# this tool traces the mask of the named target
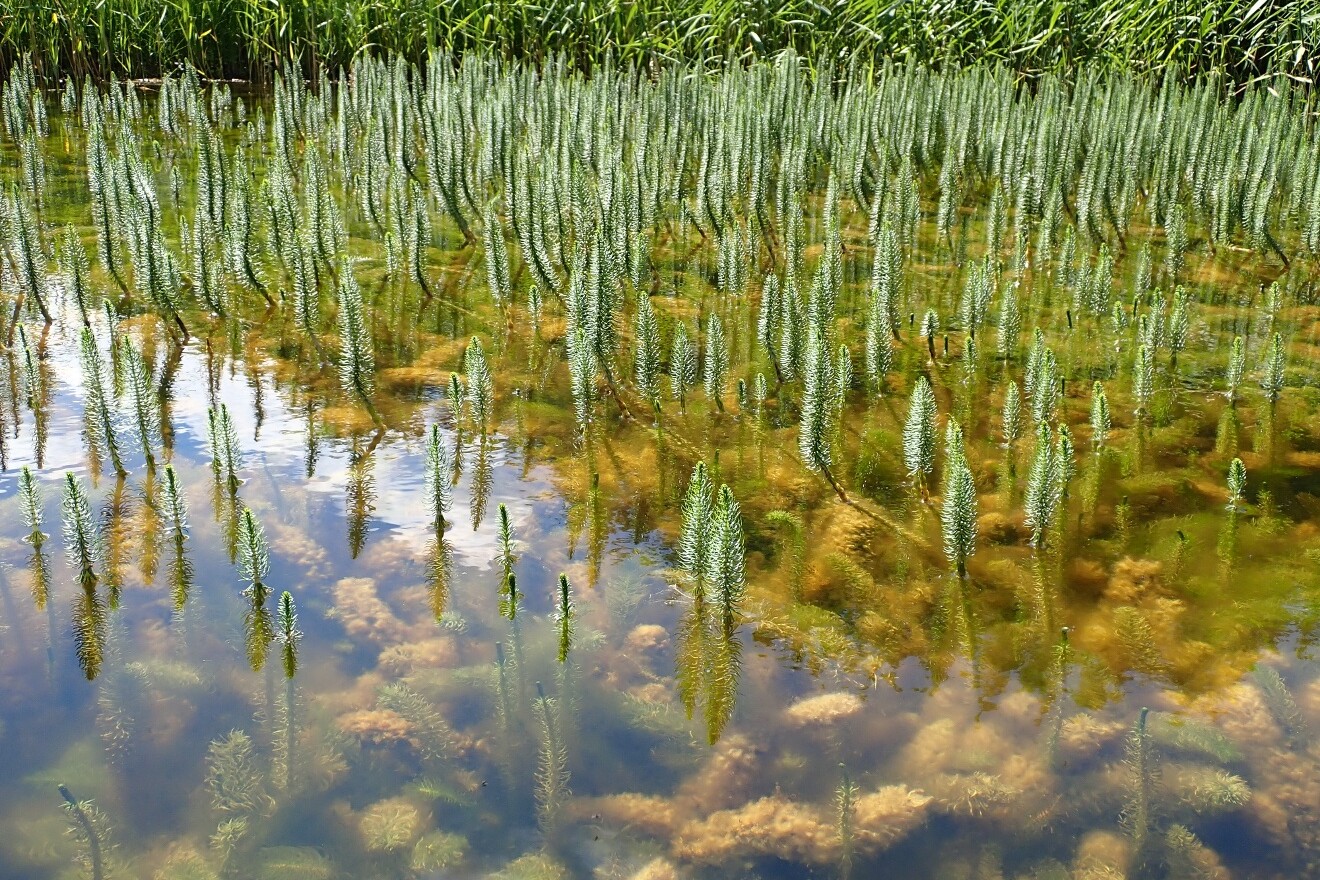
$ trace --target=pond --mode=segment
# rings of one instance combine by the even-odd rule
[[[1310,99],[1283,86],[1228,96],[1217,82],[1180,86],[1114,76],[1020,86],[1000,71],[813,71],[794,58],[726,73],[530,70],[480,58],[426,66],[365,58],[345,75],[281,80],[270,94],[195,79],[44,89],[20,66],[4,97],[0,408],[0,874],[9,878],[563,877],[1276,878],[1320,872],[1320,406],[1315,275],[1320,237],[1320,144]]]

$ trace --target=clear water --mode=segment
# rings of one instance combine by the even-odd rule
[[[444,293],[416,314],[419,293],[391,293],[377,245],[350,204],[351,249],[373,298],[382,432],[296,342],[290,318],[250,305],[234,324],[194,317],[192,340],[172,352],[163,322],[143,314],[120,323],[168,383],[166,449],[191,511],[182,557],[158,508],[159,477],[131,450],[126,480],[92,469],[86,441],[76,315],[65,301],[52,328],[24,325],[42,367],[44,399],[27,404],[16,345],[0,364],[5,429],[0,534],[0,877],[89,877],[88,848],[57,787],[66,786],[101,834],[104,877],[536,877],[897,876],[926,878],[1281,877],[1320,871],[1320,665],[1316,658],[1320,501],[1313,307],[1291,300],[1271,319],[1256,291],[1280,271],[1265,259],[1231,250],[1190,255],[1187,278],[1199,300],[1176,375],[1161,352],[1159,390],[1144,425],[1131,418],[1126,357],[1091,326],[1069,331],[1063,292],[1040,314],[1068,385],[1061,410],[1084,433],[1092,378],[1105,378],[1116,425],[1103,454],[1078,440],[1077,471],[1052,549],[1032,552],[1020,513],[1032,438],[1006,453],[998,431],[1005,365],[987,352],[972,375],[963,369],[960,335],[929,364],[925,340],[905,326],[885,395],[850,394],[840,441],[848,505],[799,462],[794,394],[786,390],[757,414],[728,396],[720,414],[693,388],[686,411],[624,421],[610,403],[584,438],[576,428],[559,316],[533,331],[524,309],[491,303],[479,254],[443,228],[429,262]],[[698,459],[741,499],[747,531],[749,593],[733,637],[697,624],[674,567],[681,494]],[[919,372],[933,379],[941,413],[959,417],[980,496],[980,542],[965,581],[951,574],[940,548],[939,507],[907,486],[900,447],[909,386]],[[276,646],[261,672],[247,660],[244,583],[228,549],[234,502],[211,472],[206,409],[223,401],[234,417],[244,458],[236,498],[256,514],[271,541],[270,587],[294,596],[302,633],[295,676],[287,678]],[[90,681],[74,650],[83,593],[59,546],[59,499],[66,470],[88,482],[107,548],[105,579],[123,584],[116,608],[104,608],[105,660]],[[1290,331],[1289,389],[1271,413],[1249,373],[1235,407],[1220,393],[1228,340],[1245,332],[1255,365],[1274,325]],[[456,420],[445,389],[470,335],[482,336],[494,370],[496,421],[485,438]],[[57,120],[46,144],[49,214],[85,225],[85,180],[76,128]],[[425,508],[423,431],[437,422],[461,451],[444,547],[437,550]],[[663,322],[694,314],[715,256],[693,233],[658,249],[661,274],[678,281],[682,297],[654,297]],[[33,594],[32,549],[17,510],[18,471],[26,464],[40,481],[52,583],[44,603]],[[866,216],[848,214],[844,334],[860,333]],[[499,612],[498,505],[509,510],[522,600],[512,619]],[[570,578],[577,613],[571,649],[561,663],[555,610],[558,573]],[[1224,471],[1235,454],[1248,465],[1248,496],[1237,515],[1225,510]],[[953,270],[928,240],[908,271],[935,289]],[[730,323],[735,377],[751,378],[752,323]],[[449,577],[434,577],[437,553],[449,558]]]

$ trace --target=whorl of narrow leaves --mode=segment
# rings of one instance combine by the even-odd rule
[[[718,315],[712,313],[707,321],[705,355],[703,377],[704,390],[708,398],[715,402],[720,411],[723,411],[723,396],[726,390],[729,365],[729,351],[723,328],[723,324]]]
[[[699,461],[694,468],[682,505],[680,541],[678,547],[679,565],[692,579],[695,598],[699,601],[703,601],[713,552],[714,526],[713,520],[715,513],[712,498],[713,488],[704,462]]]
[[[59,250],[60,270],[64,277],[64,282],[85,327],[90,324],[90,313],[93,309],[90,276],[90,266],[87,254],[75,229],[71,224],[63,228],[59,241]]]
[[[512,532],[511,518],[506,505],[502,502],[498,508],[499,529],[497,554],[502,573],[501,583],[506,582],[513,573],[516,561],[515,544]]]
[[[778,277],[772,274],[766,277],[762,286],[757,325],[757,341],[772,364],[777,364],[778,337],[782,332],[780,321],[782,310],[782,297]]]
[[[250,508],[244,507],[239,518],[239,539],[238,552],[240,573],[249,583],[251,589],[258,590],[264,588],[266,577],[269,571],[269,550],[264,530]]]
[[[186,502],[183,496],[176,472],[173,465],[166,465],[164,471],[164,492],[165,498],[164,511],[177,535],[182,535],[189,527]]]
[[[908,474],[920,484],[933,471],[935,455],[935,422],[937,406],[933,390],[925,376],[919,376],[915,384],[909,404],[909,410],[903,433],[904,457]]]
[[[10,202],[9,219],[13,270],[32,304],[36,305],[45,323],[50,324],[53,320],[47,304],[47,283],[44,251],[40,236],[40,228],[27,200],[16,193]]]
[[[660,398],[660,345],[658,325],[653,307],[648,296],[643,292],[638,297],[638,305],[636,321],[636,350],[634,368],[635,379],[639,391],[653,406],[658,405]]]
[[[576,613],[571,597],[570,584],[566,574],[560,573],[558,581],[558,600],[555,618],[558,631],[558,648],[557,659],[561,664],[566,662],[572,646],[573,630],[573,624]]]
[[[1138,346],[1133,365],[1132,383],[1133,387],[1133,398],[1136,405],[1135,412],[1139,417],[1148,413],[1150,401],[1154,388],[1154,358],[1153,347],[1144,343]]]
[[[824,341],[813,326],[809,328],[803,379],[804,385],[799,432],[799,449],[805,466],[811,472],[828,472],[832,463],[832,449],[837,420],[835,367]]]
[[[101,560],[102,550],[101,536],[93,517],[89,501],[79,479],[71,472],[66,472],[62,504],[63,534],[66,551],[71,565],[78,570],[80,583],[86,589],[93,587],[98,579],[96,572]]]
[[[958,456],[947,465],[952,472],[945,478],[945,493],[942,501],[941,516],[945,555],[960,577],[965,577],[967,561],[974,552],[977,535],[977,498],[974,481],[970,470],[963,456]]]
[[[1067,497],[1070,483],[1075,474],[1075,447],[1073,443],[1070,430],[1066,424],[1061,424],[1058,428],[1055,453],[1058,494],[1063,498]]]
[[[339,328],[341,346],[339,364],[339,375],[341,386],[346,394],[358,399],[374,413],[372,398],[374,393],[375,365],[373,345],[367,329],[365,311],[361,288],[353,275],[350,263],[345,261],[341,264],[338,289]]]
[[[1021,398],[1017,383],[1010,380],[1005,393],[1001,417],[1001,428],[1005,447],[1011,448],[1021,436],[1022,429],[1021,410]]]
[[[208,409],[208,436],[212,459],[212,468],[216,481],[225,481],[231,490],[236,490],[240,481],[237,475],[242,468],[242,456],[237,432],[226,404],[222,403],[218,410],[213,408]]]
[[[1230,401],[1235,400],[1238,388],[1244,375],[1246,362],[1244,345],[1242,336],[1235,336],[1231,344],[1228,362],[1225,377],[1227,389],[1227,395]],[[1320,192],[1320,185],[1316,188]]]
[[[20,516],[31,537],[37,539],[42,535],[40,527],[43,521],[42,505],[35,478],[31,470],[27,465],[21,469],[19,481],[19,493]]]
[[[714,535],[711,556],[711,582],[716,592],[725,631],[731,632],[736,621],[746,584],[745,571],[745,540],[740,507],[728,485],[722,485],[713,516]]]
[[[489,286],[493,297],[498,304],[503,305],[510,301],[511,293],[509,258],[501,221],[495,211],[493,203],[487,206],[484,219],[483,242]]]
[[[128,336],[123,336],[120,344],[122,364],[126,380],[126,385],[134,417],[134,426],[148,466],[154,466],[154,448],[159,441],[161,428],[160,415],[157,405],[157,398],[152,387],[147,367],[140,352],[134,347]]]
[[[461,419],[466,403],[466,388],[456,373],[451,373],[448,385],[448,399],[450,408],[456,420]]]
[[[1243,499],[1246,484],[1247,474],[1243,461],[1239,458],[1234,458],[1231,462],[1227,474],[1227,484],[1229,496],[1227,506],[1230,510],[1237,510]]]
[[[296,611],[290,591],[283,591],[277,609],[277,625],[279,637],[282,646],[284,671],[287,678],[292,679],[297,673],[297,648],[303,634],[298,628]]]
[[[1000,357],[1011,360],[1016,354],[1022,321],[1018,303],[1017,291],[1014,287],[1010,287],[1002,294],[997,331],[997,351]]]
[[[80,337],[80,356],[87,399],[87,429],[89,442],[98,455],[107,455],[117,474],[122,476],[127,474],[121,460],[115,426],[115,418],[108,387],[108,379],[98,346],[90,328],[84,327]]]
[[[473,420],[484,434],[493,416],[494,396],[492,376],[484,353],[484,349],[478,337],[472,336],[464,354],[464,365],[468,395],[468,401]]]
[[[567,349],[570,380],[578,426],[584,430],[589,422],[596,391],[597,357],[588,329],[580,321],[572,321],[568,331]]]
[[[1060,470],[1049,426],[1043,423],[1038,427],[1036,447],[1025,493],[1026,523],[1032,530],[1031,544],[1038,548],[1043,545],[1060,499]]]
[[[1171,351],[1172,363],[1176,364],[1178,356],[1186,346],[1190,325],[1190,316],[1189,293],[1180,286],[1175,293],[1173,308],[1170,315],[1168,331],[1168,345]]]
[[[1260,383],[1268,402],[1272,405],[1278,402],[1284,388],[1285,358],[1285,352],[1281,334],[1275,331],[1265,358],[1262,377]]]
[[[672,397],[680,402],[680,408],[685,405],[686,388],[696,382],[698,361],[696,348],[690,339],[686,324],[680,321],[676,327],[672,343],[670,363],[670,377]]]
[[[1097,451],[1104,446],[1112,426],[1110,410],[1104,388],[1098,380],[1093,383],[1090,411],[1090,424],[1092,435],[1092,443]]]
[[[426,462],[425,485],[427,507],[433,529],[438,534],[443,533],[445,526],[445,516],[452,503],[452,486],[450,476],[453,470],[453,454],[441,433],[439,425],[434,425],[429,429],[426,447]]]

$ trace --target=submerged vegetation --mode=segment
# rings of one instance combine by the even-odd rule
[[[47,92],[36,61],[17,64],[3,92],[0,178],[0,503],[14,510],[0,529],[0,719],[26,732],[6,745],[35,775],[0,768],[1,873],[52,875],[75,858],[103,876],[244,877],[715,877],[740,864],[764,876],[811,870],[872,877],[898,849],[917,877],[1300,877],[1320,866],[1316,668],[1319,434],[1314,276],[1320,265],[1320,134],[1311,91],[1282,77],[1243,86],[1220,76],[1161,81],[1095,68],[1046,75],[1095,50],[1043,42],[1009,67],[832,66],[786,54],[700,76],[641,44],[586,77],[567,58],[526,66],[482,54],[518,23],[451,56],[358,55],[342,70],[334,43],[275,73],[268,95],[203,81],[192,66],[155,84],[71,79]],[[51,844],[27,815],[71,772],[83,801],[61,788],[73,835]],[[1247,76],[1285,63],[1285,55],[1220,43],[1200,68]],[[201,65],[266,64],[268,54],[215,55],[208,36],[190,57]],[[68,567],[53,566],[43,548],[58,499]]]

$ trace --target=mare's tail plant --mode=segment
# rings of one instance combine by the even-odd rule
[[[546,695],[543,685],[539,680],[536,684],[538,696],[536,702],[537,720],[539,724],[539,748],[537,768],[535,775],[535,791],[538,825],[545,837],[551,837],[557,827],[561,810],[571,793],[568,787],[570,776],[567,766],[567,748],[561,737],[558,700]]]
[[[561,573],[558,580],[559,593],[556,614],[556,621],[558,640],[557,660],[560,664],[564,664],[567,660],[572,647],[576,611],[570,593],[570,583],[566,575]]]
[[[384,428],[384,423],[375,405],[375,358],[371,337],[367,328],[364,302],[361,288],[352,272],[351,265],[346,261],[341,265],[338,289],[339,322],[341,345],[339,364],[339,380],[345,393],[361,402],[378,428]]]
[[[269,589],[265,582],[269,569],[269,550],[264,530],[250,508],[244,507],[239,516],[238,559],[240,572],[247,585],[243,591],[250,604],[245,620],[247,655],[253,671],[260,671],[264,668],[270,646],[275,638],[274,623],[266,603]]]
[[[97,459],[108,457],[117,475],[121,477],[128,475],[121,458],[115,424],[115,415],[112,405],[112,398],[108,384],[110,380],[94,336],[89,328],[84,327],[80,339],[80,356],[87,398],[86,407],[86,429],[89,442]]]
[[[445,515],[449,510],[452,503],[452,488],[451,477],[453,469],[453,454],[443,437],[439,425],[432,425],[429,431],[426,447],[426,462],[425,485],[428,512],[433,530],[438,539],[444,532],[446,523]]]
[[[909,473],[924,499],[926,492],[926,480],[933,470],[935,455],[935,427],[936,403],[933,390],[925,375],[917,378],[910,401],[908,414],[903,433],[904,459]]]

